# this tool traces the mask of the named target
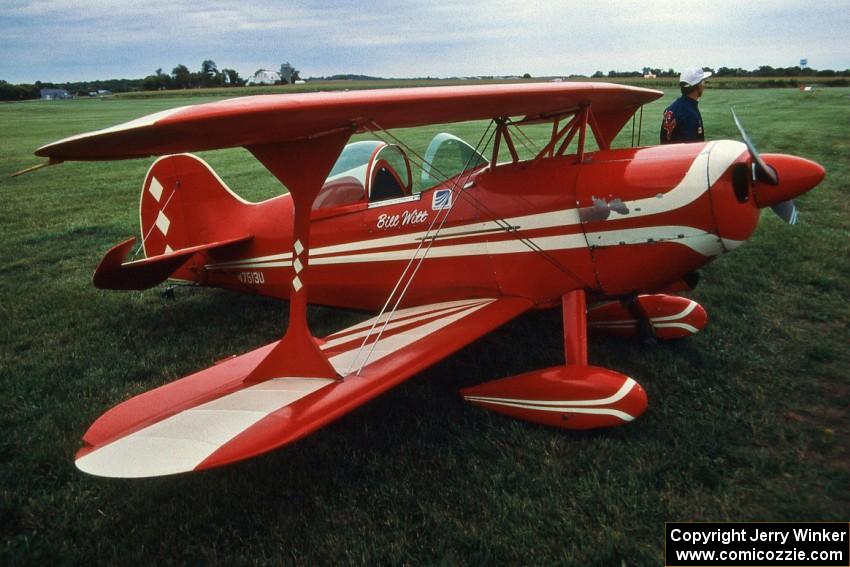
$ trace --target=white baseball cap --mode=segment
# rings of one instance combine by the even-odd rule
[[[679,80],[680,84],[687,87],[691,87],[696,85],[710,77],[713,73],[704,71],[701,67],[692,67],[684,70],[680,75]]]

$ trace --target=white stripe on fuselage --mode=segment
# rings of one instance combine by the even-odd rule
[[[555,251],[586,248],[589,242],[591,247],[604,247],[665,242],[683,245],[707,257],[719,255],[724,249],[721,239],[715,234],[687,226],[663,226],[626,229],[541,237],[532,240],[539,249],[546,251]],[[520,253],[532,253],[531,249],[520,239],[435,246],[426,251],[426,247],[328,256],[310,257],[310,263],[316,265],[343,264],[408,260],[415,257],[443,258]],[[223,266],[211,264],[208,269],[258,269],[292,266],[292,261],[255,262],[247,260]]]
[[[572,226],[580,223],[578,209],[572,208],[508,218],[503,222],[487,221],[453,226],[439,231],[439,245],[430,246],[427,257],[442,258],[533,252],[516,235],[527,231]],[[684,245],[707,257],[719,255],[725,250],[738,246],[739,242],[722,240],[715,234],[689,226],[651,226],[637,228],[586,233],[586,243],[584,233],[527,238],[543,250],[551,251],[600,246],[640,244],[663,241]],[[629,215],[618,215],[610,220],[662,214],[687,206],[702,196],[746,149],[739,141],[708,142],[691,164],[683,179],[670,191],[652,197],[625,201]],[[310,254],[310,263],[318,265],[407,260],[423,255],[427,247],[421,241],[434,233],[420,232],[349,242],[314,248]],[[206,265],[207,269],[254,269],[288,267],[292,265],[290,252]],[[501,239],[483,242],[468,242],[486,232],[498,233]],[[373,249],[404,246],[401,250],[367,252]],[[507,233],[506,226],[513,227],[516,233]]]
[[[693,202],[706,192],[710,186],[707,175],[709,162],[709,155],[716,142],[709,142],[697,156],[691,164],[683,179],[671,190],[651,197],[624,202],[629,211],[628,218],[645,216],[664,213],[684,207]],[[618,216],[614,218],[623,218],[623,216]]]
[[[476,236],[479,232],[492,231],[505,231],[507,226],[514,227],[520,231],[526,231],[577,225],[580,221],[577,208],[560,210],[508,218],[501,222],[490,221],[471,223],[440,229],[438,233],[441,241],[455,235],[457,239],[466,239]],[[414,244],[418,246],[423,239],[434,235],[436,231],[423,231],[414,233],[339,244],[311,249],[311,257],[354,251],[358,252],[370,249]]]

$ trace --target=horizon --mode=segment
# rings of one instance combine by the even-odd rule
[[[805,58],[811,68],[841,71],[850,68],[850,45],[843,32],[850,24],[850,11],[843,0],[830,0],[813,5],[787,0],[744,6],[734,0],[689,1],[687,19],[682,17],[682,0],[659,0],[649,3],[614,0],[602,2],[541,3],[532,9],[520,3],[473,1],[460,7],[446,0],[429,3],[376,1],[365,4],[345,0],[330,4],[301,0],[281,8],[268,0],[246,0],[237,5],[221,0],[209,0],[200,7],[182,0],[151,0],[142,7],[123,0],[12,0],[0,8],[0,43],[7,55],[0,63],[0,78],[11,83],[62,83],[144,78],[160,68],[167,74],[180,63],[195,71],[206,58],[215,61],[219,69],[231,68],[247,79],[258,69],[278,69],[281,63],[289,61],[306,78],[347,74],[391,78],[502,76],[560,77],[640,70],[645,67],[680,70],[690,66],[756,69],[760,66],[793,67]]]
[[[491,75],[439,76],[426,76],[392,77],[363,75],[356,73],[338,73],[333,75],[299,77],[299,80],[309,81],[364,80],[389,81],[422,81],[427,80],[440,81],[463,80],[522,80],[585,79],[592,80],[625,78],[621,76],[611,77],[606,74],[601,77],[595,77],[591,75],[572,74],[550,75],[533,75],[526,77],[517,74]],[[8,83],[22,85],[56,85],[58,89],[65,85],[107,83],[113,81],[141,81],[147,77],[118,77],[87,79],[77,79],[65,81],[38,80],[31,83]],[[816,72],[827,71],[833,71],[838,74],[849,72],[850,68],[844,69],[817,69],[806,66]],[[640,69],[624,70],[615,71],[620,74],[633,73],[642,73]],[[762,78],[786,78],[786,75],[763,75]],[[240,79],[246,80],[252,77],[253,73],[246,75],[239,73]],[[753,69],[740,69],[746,72],[756,72],[760,66]],[[268,71],[279,72],[271,68],[262,68],[257,70]],[[728,66],[723,66],[716,68],[708,68],[713,72]],[[802,78],[811,78],[815,75],[801,75]],[[655,71],[660,68],[648,66]],[[675,68],[676,74],[681,71]],[[190,72],[198,72],[190,68]],[[669,69],[661,69],[663,73]]]

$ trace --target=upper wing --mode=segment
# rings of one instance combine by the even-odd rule
[[[496,299],[472,299],[420,306],[397,311],[388,324],[373,319],[330,335],[321,347],[342,378],[337,380],[283,376],[255,384],[244,382],[246,377],[277,343],[265,346],[133,398],[113,408],[96,421],[84,436],[85,447],[77,453],[77,468],[94,475],[116,477],[144,477],[165,475],[214,467],[254,456],[295,440],[319,428],[529,309],[533,305],[526,299],[504,297]],[[385,328],[376,342],[376,332],[369,333],[375,322],[375,330]],[[371,336],[363,348],[364,337]]]
[[[109,128],[68,138],[39,148],[35,154],[57,161],[119,159],[224,148],[278,143],[315,137],[336,130],[364,131],[373,122],[385,129],[511,116],[524,116],[531,120],[574,112],[583,106],[591,105],[602,138],[609,143],[639,107],[662,96],[661,91],[604,83],[526,83],[520,84],[432,87],[252,96],[168,110]]]

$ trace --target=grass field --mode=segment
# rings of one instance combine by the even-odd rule
[[[0,531],[0,564],[235,564],[660,565],[664,520],[847,520],[850,516],[850,383],[850,245],[850,136],[850,89],[836,88],[806,96],[794,89],[710,90],[701,104],[709,138],[737,138],[728,109],[732,104],[762,151],[794,153],[820,161],[828,172],[824,184],[799,200],[800,224],[788,228],[767,211],[750,243],[702,270],[702,282],[692,295],[710,311],[707,330],[686,342],[646,347],[634,342],[595,340],[590,346],[590,362],[634,376],[647,389],[651,407],[637,422],[615,430],[587,433],[557,431],[504,418],[462,403],[457,388],[562,362],[560,313],[549,311],[528,314],[297,444],[238,465],[199,474],[134,481],[99,479],[77,472],[72,458],[88,425],[107,409],[133,395],[280,337],[284,304],[215,290],[179,290],[175,299],[164,301],[157,290],[140,293],[99,292],[90,285],[92,270],[107,247],[136,232],[138,190],[150,160],[109,163],[68,163],[13,179],[7,174],[36,163],[31,151],[44,143],[186,103],[177,98],[91,100],[0,104],[0,315]],[[242,150],[204,154],[227,182],[249,199],[263,198],[278,190],[273,179]],[[310,321],[319,336],[364,315],[316,307]],[[643,143],[655,143],[661,111],[674,94],[645,108]],[[423,144],[438,127],[399,132],[412,145]],[[466,122],[451,129],[474,143],[484,125]],[[619,143],[631,140],[628,126]]]

